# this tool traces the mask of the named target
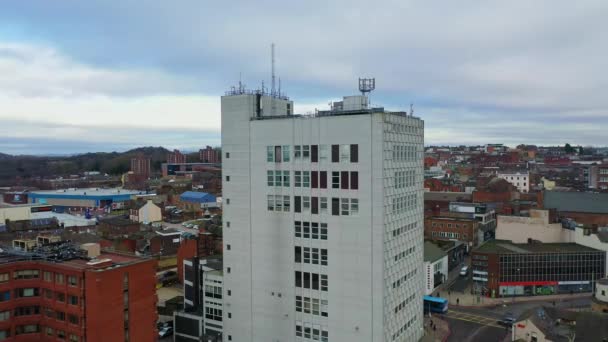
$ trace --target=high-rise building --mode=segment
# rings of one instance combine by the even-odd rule
[[[150,177],[151,171],[151,163],[150,158],[145,157],[143,154],[139,154],[135,157],[131,158],[131,170],[134,175],[140,176],[146,179]]]
[[[199,157],[201,162],[208,163],[218,163],[220,162],[220,158],[219,151],[218,151],[210,146],[206,146],[206,148],[204,149],[200,149],[199,152]]]
[[[88,244],[88,255],[68,242],[55,242],[27,251],[4,250],[0,255],[0,318],[0,340],[31,341],[84,341],[91,342],[114,341],[155,341],[157,337],[156,324],[158,316],[156,310],[156,260],[117,253],[99,252],[99,245]]]
[[[169,164],[173,164],[186,163],[187,157],[186,159],[186,155],[182,154],[179,150],[176,149],[172,152],[168,153],[167,158],[167,163]]]
[[[224,311],[223,332],[225,341],[417,341],[423,334],[423,298],[424,292],[423,249],[423,155],[424,122],[406,112],[390,112],[380,108],[369,108],[367,95],[351,96],[333,104],[330,110],[308,115],[293,115],[293,101],[276,93],[252,92],[240,88],[231,91],[221,98],[222,109],[224,280]]]

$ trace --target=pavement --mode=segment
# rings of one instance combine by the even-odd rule
[[[444,319],[438,316],[431,316],[425,315],[424,322],[424,329],[425,333],[420,342],[443,342],[447,340],[451,333],[450,328],[448,322]],[[430,325],[432,321],[434,328]]]

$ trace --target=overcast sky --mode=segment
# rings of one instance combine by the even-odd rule
[[[300,1],[114,0],[61,0],[55,1],[3,0],[0,12],[0,152],[38,154],[122,150],[147,145],[193,150],[220,143],[220,96],[239,80],[239,72],[248,87],[257,88],[262,80],[270,81],[270,42],[276,43],[277,72],[282,80],[282,90],[294,100],[296,113],[326,108],[329,101],[356,93],[358,77],[376,77],[376,89],[372,94],[372,104],[392,109],[407,109],[413,101],[416,115],[426,120],[426,144],[470,144],[503,143],[608,145],[608,19],[608,1],[403,1]]]

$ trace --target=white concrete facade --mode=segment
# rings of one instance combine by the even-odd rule
[[[423,120],[401,113],[388,113],[379,110],[341,115],[290,116],[293,104],[288,100],[250,94],[222,96],[222,117],[224,260],[224,293],[233,293],[224,297],[224,341],[417,341],[423,336],[422,299],[424,292],[423,251]],[[332,162],[333,145],[338,145],[339,161]],[[323,171],[327,176],[327,187],[321,188]],[[347,155],[357,149],[356,163]],[[280,150],[281,163],[271,157]],[[338,188],[334,188],[334,172],[338,173]],[[318,161],[312,162],[313,149],[317,150]],[[315,277],[321,278],[321,287],[315,288]],[[317,175],[319,184],[314,188],[313,175]],[[344,189],[344,175],[351,178]],[[312,286],[308,286],[307,273],[312,279]],[[303,274],[302,283],[294,279]]]
[[[517,187],[518,191],[526,193],[529,192],[530,186],[530,176],[529,172],[516,172],[508,173],[498,172],[496,176],[505,180],[511,184]]]
[[[438,272],[445,275],[446,281],[449,273],[448,268],[448,258],[447,254],[440,259],[434,262],[424,261],[425,277],[425,295],[431,295],[439,284],[435,285],[434,275]]]

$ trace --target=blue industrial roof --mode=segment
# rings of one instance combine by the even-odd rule
[[[51,191],[34,191],[29,193],[29,197],[34,200],[38,200],[38,202],[44,202],[44,199],[58,198],[65,199],[75,199],[98,200],[111,200],[115,202],[130,200],[131,196],[143,193],[139,191],[120,189],[95,189],[97,188],[87,189],[70,189]]]
[[[216,197],[213,195],[208,193],[202,192],[187,191],[183,193],[182,193],[180,197],[181,202],[182,201],[186,201],[190,202],[203,203],[216,202]]]

